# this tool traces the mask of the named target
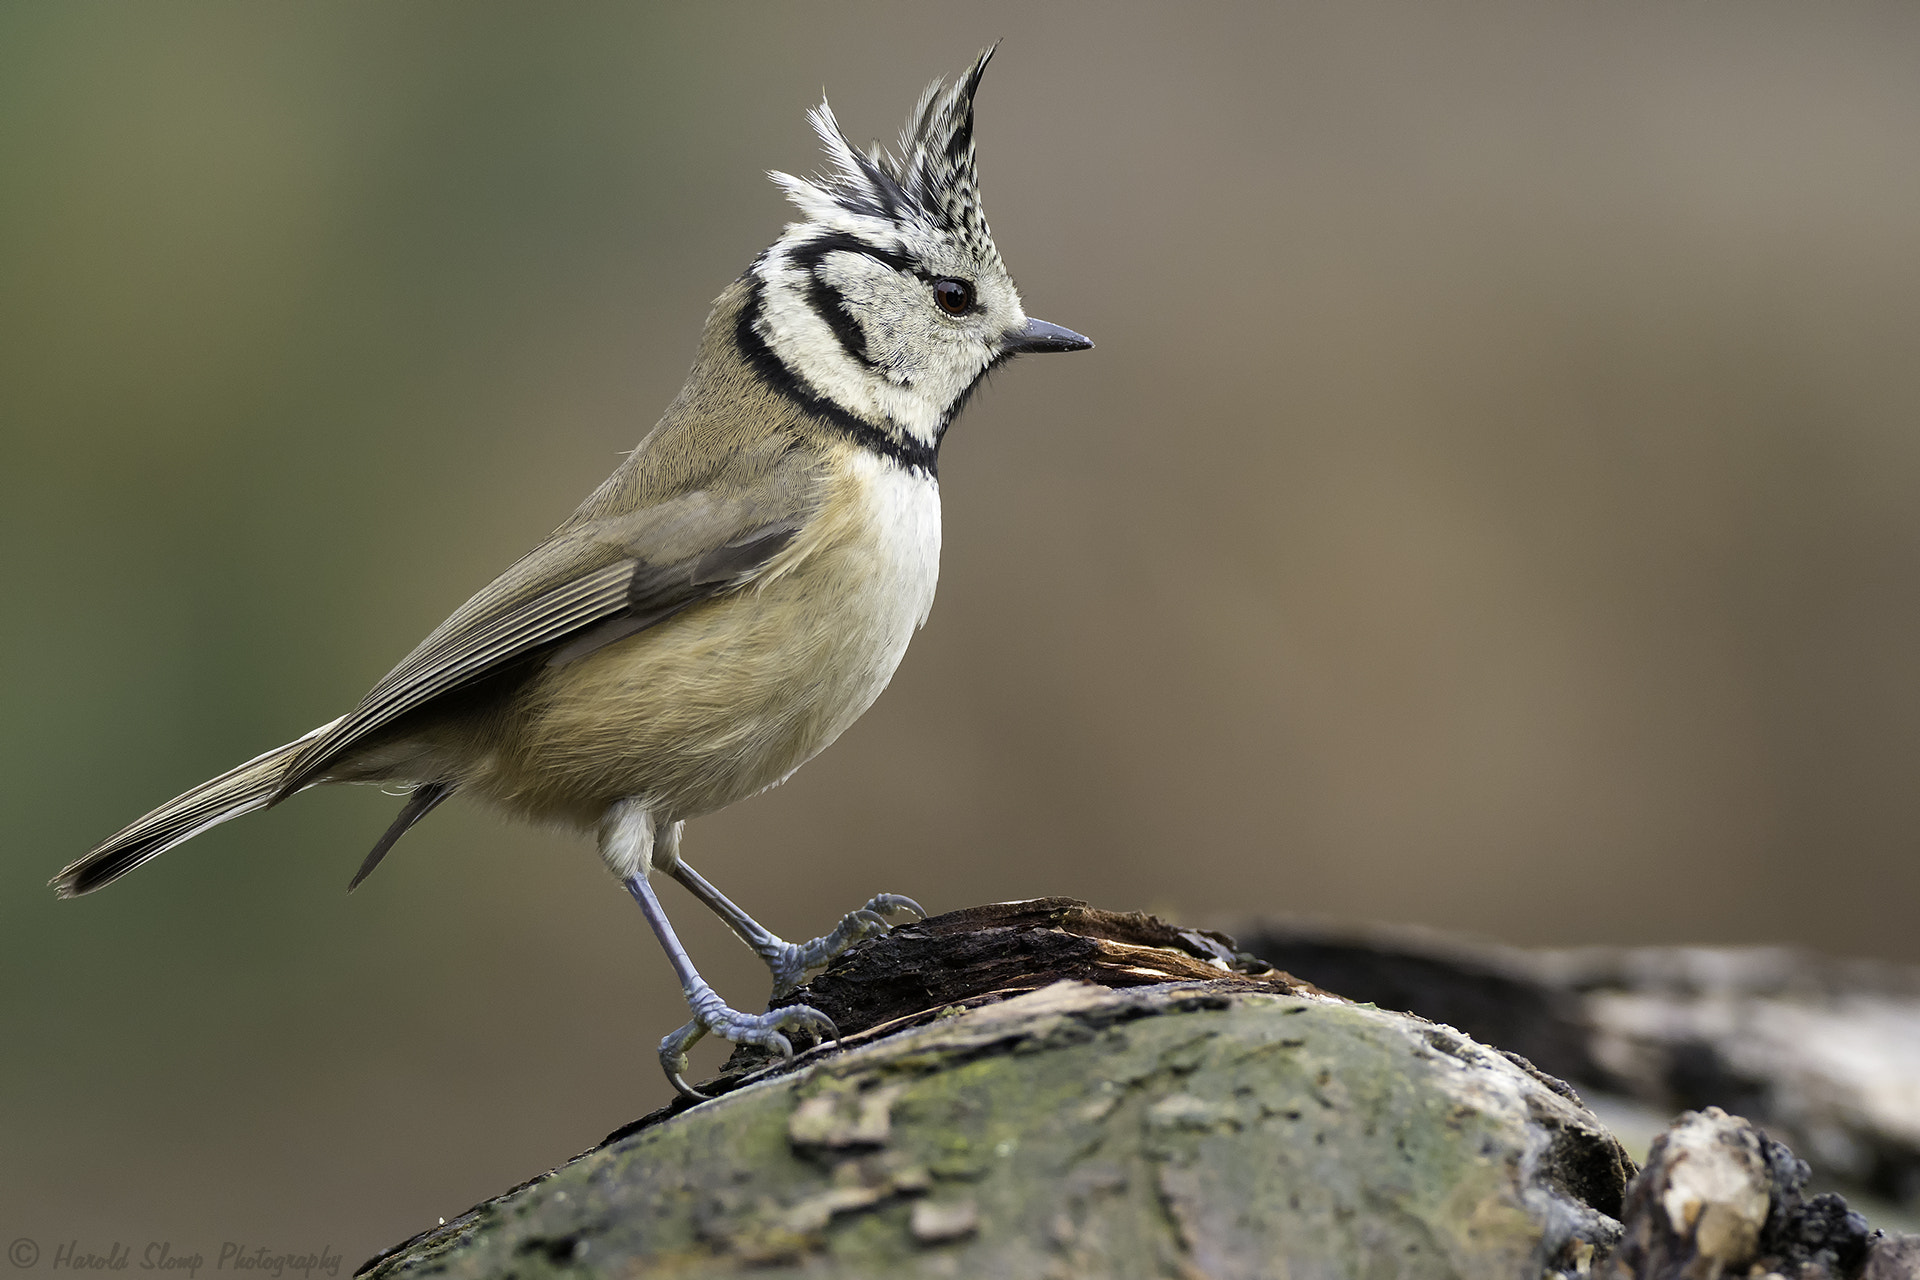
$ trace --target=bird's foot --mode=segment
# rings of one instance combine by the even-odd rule
[[[927,919],[927,912],[911,899],[900,895],[883,893],[874,896],[862,907],[846,914],[830,933],[803,943],[790,943],[774,938],[765,946],[755,948],[769,966],[774,980],[773,994],[776,999],[799,988],[808,971],[822,967],[861,940],[887,931],[892,927],[886,917],[890,914],[909,913],[919,919]]]
[[[699,1102],[707,1099],[684,1080],[688,1065],[687,1050],[709,1033],[736,1044],[756,1044],[775,1051],[783,1061],[792,1059],[794,1049],[784,1030],[799,1029],[815,1032],[824,1041],[839,1038],[836,1026],[825,1013],[806,1005],[784,1006],[759,1015],[750,1014],[728,1007],[713,989],[703,983],[687,995],[695,1019],[662,1039],[659,1050],[660,1060],[671,1083],[682,1095]]]

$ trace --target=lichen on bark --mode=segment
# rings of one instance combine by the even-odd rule
[[[1214,967],[1218,976],[1115,990],[1072,978],[911,1027],[756,1080],[715,1101],[625,1130],[600,1148],[373,1261],[372,1275],[531,1276],[585,1271],[715,1277],[775,1271],[834,1276],[1266,1277],[1280,1275],[1461,1277],[1530,1276],[1578,1266],[1616,1238],[1618,1204],[1632,1166],[1607,1133],[1563,1090],[1522,1063],[1420,1019],[1344,1002],[1278,978],[1264,983]],[[1142,943],[1118,943],[1136,971]]]

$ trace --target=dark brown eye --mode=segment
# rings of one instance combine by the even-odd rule
[[[933,288],[938,305],[948,314],[956,316],[963,314],[974,304],[974,289],[967,281],[951,278],[944,278],[934,282]]]

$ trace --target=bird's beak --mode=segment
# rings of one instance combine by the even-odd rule
[[[1025,327],[1010,334],[1002,350],[1008,354],[1079,351],[1092,348],[1094,344],[1091,340],[1069,329],[1037,319],[1029,319]]]

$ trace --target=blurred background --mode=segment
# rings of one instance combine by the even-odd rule
[[[344,883],[400,803],[369,788],[326,791],[217,830],[95,898],[57,904],[44,881],[101,837],[174,793],[341,712],[440,618],[569,512],[678,390],[709,301],[777,232],[787,209],[762,171],[817,167],[804,112],[825,90],[852,135],[892,137],[921,86],[1004,37],[978,110],[985,203],[1032,313],[1093,335],[1096,352],[1006,367],[951,433],[943,458],[946,546],[939,605],[886,696],[788,786],[693,826],[688,856],[777,930],[809,937],[877,889],[911,893],[933,909],[1056,893],[1201,923],[1262,911],[1420,922],[1526,944],[1769,941],[1920,962],[1920,10],[1903,4],[979,6],[10,4],[0,8],[0,524],[6,550],[0,745],[0,1236],[207,1252],[227,1242],[364,1257],[568,1157],[668,1097],[652,1048],[685,1014],[658,949],[585,840],[505,825],[457,803],[432,816],[351,899]],[[763,1000],[765,972],[675,889],[668,893],[696,958],[736,1004]]]

